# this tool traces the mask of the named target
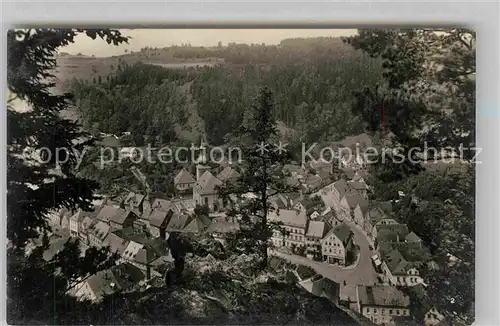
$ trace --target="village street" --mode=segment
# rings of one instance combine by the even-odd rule
[[[344,268],[339,266],[315,261],[302,256],[288,254],[276,251],[271,251],[270,254],[287,260],[295,264],[304,265],[313,268],[317,273],[338,283],[346,282],[346,284],[367,285],[373,285],[377,283],[377,274],[372,266],[371,257],[372,253],[369,247],[370,244],[365,234],[353,223],[349,221],[344,222],[349,225],[354,234],[354,242],[359,246],[360,250],[359,254],[360,256],[355,266]]]

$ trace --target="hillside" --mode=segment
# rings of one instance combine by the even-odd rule
[[[352,92],[362,87],[374,86],[382,77],[380,62],[353,50],[337,38],[287,39],[279,45],[253,45],[239,44],[210,48],[184,46],[159,49],[146,48],[138,52],[110,58],[98,58],[64,55],[59,57],[60,87],[70,89],[75,93],[84,126],[90,130],[118,134],[129,132],[137,134],[135,138],[163,134],[163,139],[196,142],[201,135],[205,135],[209,143],[215,145],[223,144],[245,120],[245,113],[251,105],[259,87],[266,83],[275,94],[275,115],[284,138],[299,139],[307,142],[326,141],[336,141],[350,135],[364,132],[360,117],[356,117],[351,113]]]

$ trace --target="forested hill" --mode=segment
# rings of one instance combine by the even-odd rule
[[[382,70],[379,62],[344,44],[340,38],[286,39],[278,45],[263,45],[231,44],[227,46],[205,47],[177,46],[161,49],[148,48],[120,57],[101,74],[88,70],[88,76],[75,76],[70,89],[75,93],[83,124],[88,130],[115,133],[130,131],[139,143],[142,136],[160,136],[165,143],[180,140],[194,141],[204,132],[210,143],[216,145],[224,143],[237,126],[241,124],[260,85],[268,85],[274,93],[276,118],[281,122],[282,129],[292,131],[298,140],[312,142],[323,140],[335,141],[346,136],[362,132],[361,120],[351,113],[352,92],[367,86],[373,86],[382,79]],[[108,58],[93,58],[97,61],[112,60]]]

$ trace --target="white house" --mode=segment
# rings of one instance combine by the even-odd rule
[[[222,186],[223,182],[216,178],[210,171],[210,167],[203,165],[197,165],[197,179],[195,184],[193,188],[193,199],[197,205],[206,206],[213,211],[217,211],[223,206],[221,200],[218,196],[217,186]]]
[[[306,248],[306,253],[309,258],[313,258],[317,254],[321,254],[321,241],[331,229],[329,223],[322,221],[313,221],[315,220],[309,222],[309,225],[306,234],[305,238]]]
[[[345,260],[347,252],[352,246],[352,232],[348,225],[343,222],[341,225],[335,228],[331,229],[325,237],[321,241],[321,247],[323,259],[326,262],[330,264],[338,264],[342,266],[345,264]]]
[[[403,255],[398,250],[394,249],[386,253],[381,253],[382,263],[382,270],[386,278],[390,285],[405,287],[411,287],[423,283],[423,279],[420,275],[419,269],[423,264],[420,262],[410,262],[404,259]]]
[[[186,191],[192,189],[196,181],[192,174],[187,171],[187,170],[183,168],[178,173],[175,177],[174,180],[174,185],[177,190],[182,191]]]
[[[305,247],[305,238],[308,222],[305,210],[282,210],[278,209],[269,213],[268,218],[269,222],[280,222],[282,223],[281,227],[284,232],[280,230],[274,230],[271,240],[276,247]]]
[[[357,311],[374,323],[378,325],[395,325],[395,318],[408,317],[410,316],[410,298],[397,288],[390,286],[357,286],[356,290],[357,300]]]

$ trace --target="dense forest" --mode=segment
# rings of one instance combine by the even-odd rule
[[[310,38],[291,38],[282,40],[279,44],[273,45],[260,44],[230,43],[224,46],[221,42],[216,46],[211,47],[197,46],[193,46],[190,44],[175,45],[170,47],[158,48],[146,47],[137,52],[128,54],[141,60],[162,61],[166,60],[170,61],[191,59],[206,60],[216,62],[221,60],[227,63],[238,65],[253,64],[251,65],[262,64],[290,64],[307,61],[320,57],[328,57],[338,59],[342,59],[352,55],[353,49],[343,43],[342,39],[337,37],[314,37]]]
[[[177,52],[196,57],[214,55],[225,59],[225,63],[188,69],[167,69],[139,62],[131,65],[122,62],[118,67],[115,74],[91,83],[75,80],[72,89],[76,96],[84,124],[88,129],[112,133],[131,132],[139,143],[141,136],[160,136],[166,144],[183,137],[182,131],[196,130],[200,133],[205,133],[210,144],[217,145],[225,143],[236,126],[242,125],[246,111],[260,86],[266,85],[273,91],[275,98],[274,116],[283,123],[283,129],[294,131],[294,138],[305,142],[334,141],[349,135],[362,132],[361,119],[351,113],[352,92],[367,87],[372,87],[382,79],[382,69],[379,61],[343,45],[339,38],[320,38],[316,39],[297,39],[285,40],[279,46],[253,45],[231,45],[211,50],[195,47],[166,48]]]

